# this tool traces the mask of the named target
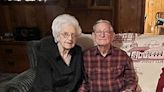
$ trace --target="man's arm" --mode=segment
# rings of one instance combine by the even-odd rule
[[[132,59],[128,56],[127,57],[127,64],[125,68],[125,80],[126,78],[125,83],[126,86],[124,91],[122,92],[135,92],[137,85],[138,79],[135,71],[134,68]]]

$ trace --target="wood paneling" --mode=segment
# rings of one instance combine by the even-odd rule
[[[0,34],[4,33],[5,32],[10,32],[12,30],[12,26],[11,19],[9,6],[7,5],[1,6],[0,4],[0,10],[1,14],[0,19],[0,32],[1,30]]]
[[[80,4],[81,1],[80,0],[74,1],[76,0],[69,0],[74,2],[74,4],[67,3],[69,4],[67,9],[66,7],[66,12],[71,14],[75,16],[79,21],[82,28],[82,31],[85,33],[91,33],[92,31],[92,26],[94,25],[97,20],[101,19],[105,19],[111,21],[112,24],[114,24],[114,4],[115,4],[114,0],[111,0],[111,2],[105,6],[102,6],[98,5],[96,1],[93,1],[96,3],[92,4],[91,5],[91,0],[85,0],[83,1],[83,5]],[[75,5],[76,3],[76,7]],[[78,5],[79,3],[79,7]]]
[[[92,10],[88,9],[81,9],[79,13],[79,9],[70,9],[72,10],[68,10],[67,12],[75,16],[76,16],[76,17],[79,21],[80,24],[82,28],[82,31],[85,33],[90,33],[94,30],[92,30],[92,26],[94,25],[97,20],[102,19],[106,19],[111,21],[111,22],[115,21],[113,19],[113,15],[112,11],[108,10],[100,10],[92,9],[94,10],[90,9]]]
[[[13,41],[9,42],[11,41],[7,42],[8,41],[1,42],[0,40],[0,72],[15,73],[20,73],[24,71],[30,67],[29,64],[30,63],[27,55],[27,49],[26,49],[27,47],[25,42],[15,42]]]
[[[51,33],[51,24],[53,19],[58,15],[64,12],[64,8],[61,7],[56,5],[50,4],[45,4],[47,5],[41,4],[8,4],[0,4],[0,11],[2,15],[1,17],[0,15],[0,32],[2,36],[5,32],[10,32],[14,31],[16,27],[38,27],[41,31],[43,36],[48,35]]]
[[[23,4],[19,3],[15,4],[10,3],[0,4],[0,11],[2,16],[0,16],[0,35],[4,34],[6,32],[10,32],[14,31],[16,27],[24,26],[25,27],[38,27],[41,31],[43,36],[51,34],[51,24],[53,19],[58,15],[62,13],[69,13],[75,16],[79,21],[81,26],[82,26],[83,32],[87,33],[91,33],[93,24],[99,19],[106,19],[111,21],[114,27],[116,33],[131,32],[135,33],[133,32],[143,33],[144,10],[143,5],[144,7],[144,0],[113,0],[113,3],[112,8],[106,9],[99,9],[98,7],[93,9],[89,8],[89,6],[83,4],[87,4],[87,2],[86,1],[88,0],[85,0],[86,3],[83,2],[83,3],[79,8],[78,5],[74,7],[73,6],[69,6],[69,1],[71,0],[66,0],[65,2],[61,2],[65,0],[61,0],[60,5],[56,4],[38,4],[32,3],[28,4],[24,3]],[[80,0],[78,1],[81,2]]]
[[[116,25],[116,31],[120,33],[121,32],[130,32],[135,33],[133,32],[139,33],[143,33],[143,28],[144,20],[143,22],[144,16],[144,0],[118,0],[117,5],[118,3],[117,8],[117,16],[116,21],[117,21],[115,25]]]
[[[136,33],[143,33],[144,31],[144,7],[145,1],[143,0],[113,0],[112,6],[108,9],[104,8],[104,9],[100,7],[93,8],[91,9],[89,5],[88,8],[86,8],[82,9],[82,7],[74,9],[74,8],[67,9],[67,13],[68,12],[76,16],[79,20],[83,29],[83,32],[88,33],[92,32],[92,27],[95,22],[99,19],[106,19],[112,22],[113,25],[116,33],[123,33],[127,32]]]
[[[157,13],[160,12],[164,12],[164,0],[146,0],[145,13],[146,18],[145,23],[145,29],[144,33],[147,34],[156,35],[160,33],[160,31],[156,25],[157,19]]]

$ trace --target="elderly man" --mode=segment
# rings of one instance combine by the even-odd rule
[[[114,38],[115,32],[114,34],[113,28],[110,22],[106,20],[98,20],[94,26],[93,27],[93,31],[92,35],[97,45],[96,46],[89,49],[84,52],[84,57],[83,55],[84,60],[84,64],[86,75],[85,81],[84,81],[79,90],[79,92],[136,92],[137,81],[137,77],[135,72],[134,69],[133,63],[131,58],[122,50],[113,46],[111,44]]]

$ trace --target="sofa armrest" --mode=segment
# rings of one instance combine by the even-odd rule
[[[29,69],[23,72],[12,79],[6,84],[5,88],[5,92],[28,92],[28,91],[31,87],[34,79],[35,77],[35,72],[36,74],[35,69],[31,69],[33,68]]]

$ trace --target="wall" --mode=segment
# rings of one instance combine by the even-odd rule
[[[144,7],[144,1],[142,0],[133,0],[135,1],[127,0],[112,0],[112,7],[108,8],[93,6],[95,7],[88,7],[88,0],[80,1],[82,0],[62,0],[58,3],[45,4],[39,3],[28,3],[30,4],[24,3],[1,3],[0,1],[0,10],[1,14],[0,19],[0,35],[4,34],[6,32],[10,32],[14,31],[16,27],[24,26],[27,27],[38,27],[42,32],[42,36],[49,35],[51,32],[51,23],[54,18],[58,15],[65,12],[73,14],[79,21],[81,26],[82,26],[83,32],[87,33],[91,33],[92,31],[92,27],[96,20],[101,19],[106,19],[111,21],[114,27],[116,33],[132,32],[133,33],[137,32],[138,33],[143,33],[143,22],[144,10],[143,5]],[[75,2],[71,4],[72,6],[70,7],[70,2],[67,1],[70,1]]]
[[[157,19],[156,21],[157,14],[156,16],[157,12],[164,12],[164,5],[164,0],[146,0],[145,13],[145,18],[146,16],[145,23],[144,31],[145,29],[144,33],[147,34],[155,35],[160,33],[160,31],[156,25],[156,23]],[[163,13],[162,17],[163,16],[164,19],[164,13]]]
[[[42,36],[47,35],[51,33],[51,23],[54,18],[58,15],[64,12],[64,8],[55,4],[46,4],[38,3],[40,4],[34,3],[6,3],[4,4],[0,4],[0,10],[1,14],[0,19],[0,31],[1,35],[5,33],[6,32],[10,32],[14,31],[16,27],[38,27],[42,32]]]
[[[76,17],[79,21],[81,26],[84,33],[90,33],[94,30],[92,30],[92,26],[94,25],[97,20],[101,19],[105,19],[111,21],[112,24],[114,24],[113,10],[103,10],[99,9],[101,10],[97,9],[70,9],[66,11],[71,14],[76,16]]]
[[[116,21],[117,21],[115,25],[116,25],[116,29],[119,33],[122,32],[122,33],[127,32],[136,33],[134,32],[139,33],[143,33],[144,28],[143,24],[144,26],[144,12],[145,0],[117,0],[116,10],[117,12],[116,17]]]
[[[101,19],[106,19],[111,21],[116,33],[123,33],[127,32],[136,33],[143,33],[144,31],[144,12],[145,6],[144,8],[145,1],[143,0],[111,0],[113,1],[112,6],[108,9],[103,9],[99,7],[94,8],[90,9],[81,9],[86,7],[85,6],[78,9],[77,8],[79,7],[74,7],[73,9],[71,8],[66,10],[70,13],[70,12],[78,17],[82,25],[82,27],[86,33],[91,32],[92,32],[92,27],[96,20]],[[83,12],[78,12],[81,10]]]

